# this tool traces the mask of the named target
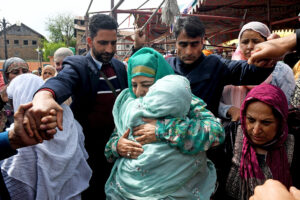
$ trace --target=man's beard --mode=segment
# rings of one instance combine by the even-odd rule
[[[113,57],[115,53],[116,52],[110,53],[106,53],[108,52],[102,53],[97,52],[95,48],[93,47],[92,46],[92,51],[95,58],[97,60],[103,63],[109,63]]]

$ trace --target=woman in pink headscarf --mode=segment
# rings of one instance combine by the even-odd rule
[[[288,104],[285,95],[281,89],[275,86],[268,84],[262,84],[255,87],[249,92],[244,101],[241,108],[241,128],[238,129],[234,147],[234,156],[233,156],[230,170],[225,188],[228,199],[248,199],[252,195],[256,186],[262,184],[268,179],[274,179],[280,181],[288,188],[293,185],[299,188],[299,177],[295,161],[296,155],[294,150],[295,144],[295,136],[288,134],[288,127],[287,123],[288,113]]]
[[[268,39],[274,39],[274,34],[271,33],[268,27],[264,24],[260,22],[250,22],[243,26],[239,34],[238,39],[239,43],[236,51],[232,57],[233,60],[248,60],[251,55],[251,52],[254,48],[256,44],[266,41]],[[229,85],[224,88],[222,98],[220,102],[219,111],[219,116],[226,119],[230,117],[232,121],[238,121],[240,117],[240,108],[243,101],[245,97],[250,90],[254,86],[237,86]],[[291,94],[292,94],[295,87],[295,82],[293,76],[293,72],[291,68],[287,65],[282,62],[277,62],[275,66],[274,70],[270,76],[265,81],[265,83],[269,83],[276,86],[280,87],[283,91],[289,103]]]

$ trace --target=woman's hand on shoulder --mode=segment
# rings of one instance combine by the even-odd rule
[[[128,139],[128,136],[130,132],[130,129],[128,129],[119,140],[117,144],[117,149],[118,153],[120,156],[129,158],[134,159],[138,158],[138,156],[142,154],[144,150],[143,151],[142,145],[137,142],[133,141]]]

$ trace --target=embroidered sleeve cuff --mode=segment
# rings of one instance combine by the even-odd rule
[[[163,138],[163,136],[165,132],[165,127],[164,120],[157,120],[156,126],[156,130],[155,135],[156,133],[156,139],[158,140],[162,140]]]
[[[112,152],[114,156],[118,158],[119,157],[121,156],[118,154],[117,147],[118,142],[120,138],[118,138],[114,143],[113,141],[112,148]]]

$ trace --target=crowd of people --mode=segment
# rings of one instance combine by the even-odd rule
[[[1,91],[1,111],[0,155],[1,163],[0,190],[0,199],[191,199],[212,200],[223,199],[299,199],[300,177],[298,170],[298,142],[300,127],[300,77],[296,77],[291,68],[278,59],[288,52],[295,51],[300,53],[300,29],[290,36],[275,39],[266,25],[260,22],[251,22],[243,26],[238,37],[239,43],[233,59],[225,59],[218,55],[203,53],[205,29],[198,17],[192,16],[177,18],[174,28],[177,55],[165,57],[152,48],[144,46],[146,40],[144,31],[135,30],[134,48],[125,68],[124,63],[114,58],[116,51],[118,25],[114,18],[103,14],[96,14],[91,17],[89,24],[89,34],[87,41],[90,51],[84,56],[75,55],[67,48],[59,48],[54,55],[54,66],[48,65],[43,67],[41,75],[29,74],[28,64],[23,59],[15,57],[7,59],[3,66],[3,76],[5,84]]]

